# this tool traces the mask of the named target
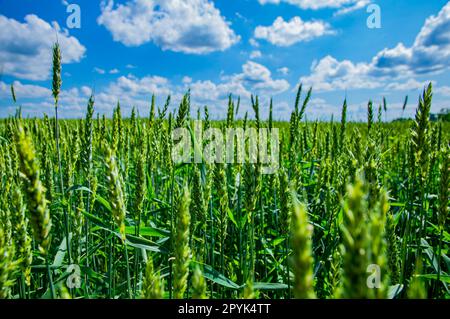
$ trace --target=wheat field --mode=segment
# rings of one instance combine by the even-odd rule
[[[366,123],[347,122],[347,103],[343,103],[341,120],[337,122],[307,122],[304,117],[312,91],[298,90],[290,122],[273,122],[272,105],[264,105],[252,97],[253,114],[236,119],[239,101],[230,97],[227,120],[212,121],[205,106],[194,119],[188,92],[175,112],[170,112],[170,96],[162,107],[149,102],[148,115],[140,117],[134,109],[130,118],[122,118],[120,103],[115,107],[112,119],[96,115],[94,95],[88,100],[85,119],[63,120],[58,118],[58,99],[61,87],[61,53],[55,45],[53,59],[53,93],[56,115],[23,119],[19,107],[16,116],[0,120],[0,298],[112,298],[149,299],[264,298],[277,299],[300,298],[375,298],[450,298],[449,176],[449,122],[431,122],[432,86],[425,88],[416,108],[415,119],[386,123],[381,120],[389,105],[377,107],[368,102]],[[177,163],[173,158],[174,141],[171,136],[176,128],[188,128],[194,141],[193,120],[201,120],[205,128],[247,128],[279,130],[279,168],[272,174],[263,174],[261,162],[225,163]],[[262,108],[270,108],[269,119],[259,117]],[[13,103],[19,99],[11,86]]]

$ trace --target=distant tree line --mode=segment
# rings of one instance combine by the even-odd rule
[[[442,108],[439,113],[435,114],[433,112],[430,116],[430,120],[435,121],[439,121],[450,122],[450,108]]]

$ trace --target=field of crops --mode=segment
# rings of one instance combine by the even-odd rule
[[[449,155],[450,124],[429,121],[433,88],[429,85],[418,103],[415,120],[388,123],[381,122],[390,105],[378,107],[369,102],[366,123],[346,123],[347,104],[342,105],[342,118],[335,122],[306,122],[304,118],[311,92],[299,89],[289,124],[272,121],[272,107],[252,98],[254,113],[236,120],[239,102],[230,98],[227,120],[210,122],[207,107],[192,119],[189,93],[175,111],[170,113],[170,97],[164,107],[149,103],[149,115],[139,117],[134,110],[130,119],[122,118],[120,104],[115,109],[112,119],[96,116],[94,96],[87,103],[86,118],[78,120],[63,120],[53,117],[24,120],[20,114],[0,121],[0,298],[344,298],[450,298]],[[172,151],[176,143],[171,136],[176,128],[189,128],[194,142],[198,139],[192,128],[194,119],[201,119],[204,127],[280,130],[279,167],[273,174],[263,174],[262,163],[247,160],[242,163],[179,163],[173,161]],[[61,83],[58,47],[55,47],[53,83],[56,111]],[[270,118],[258,117],[262,108],[270,108]]]

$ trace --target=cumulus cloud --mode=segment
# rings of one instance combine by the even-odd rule
[[[22,109],[24,116],[31,116],[42,117],[43,114],[47,114],[52,115],[54,111],[54,101],[50,90],[42,86],[36,85],[23,84],[18,81],[14,81],[14,87],[18,102]],[[61,90],[59,104],[60,115],[65,118],[74,117],[82,117],[84,116],[88,99],[91,93],[91,89],[82,85],[81,89],[76,87],[64,90]],[[16,106],[11,105],[0,108],[0,116],[6,116],[9,114],[14,114]],[[10,86],[0,81],[0,96],[2,98],[10,92]]]
[[[178,96],[174,86],[172,86],[169,80],[165,78],[157,76],[148,76],[140,78],[130,75],[120,77],[95,92],[95,111],[110,117],[113,109],[119,101],[123,107],[124,115],[129,116],[132,107],[136,107],[141,110],[143,114],[149,107],[152,93],[156,94],[161,104],[167,95],[173,93],[175,98]],[[22,110],[25,116],[41,116],[45,113],[52,114],[54,106],[51,91],[45,87],[33,85],[26,85],[15,81],[14,86],[19,104],[23,106]],[[92,92],[92,88],[85,86],[69,88],[61,91],[60,98],[60,113],[63,118],[83,117],[85,113],[88,100]],[[10,86],[0,81],[0,95],[1,99],[10,97]],[[0,116],[5,116],[8,114],[14,114],[15,109],[11,102],[11,106],[4,108],[0,108]]]
[[[450,97],[450,86],[437,86],[436,88],[435,86],[434,92],[441,95],[446,97]]]
[[[338,60],[331,56],[327,56],[318,62],[316,61],[312,64],[310,76],[305,76],[300,79],[300,82],[313,87],[316,91],[320,91],[343,90],[352,88],[354,89],[371,88],[371,89],[380,87],[381,83],[375,80],[369,75],[370,71],[370,66],[365,63],[356,63],[356,64],[349,60],[338,61]]]
[[[259,96],[261,103],[267,104],[272,96],[276,96],[281,93],[286,92],[289,88],[289,84],[286,80],[273,79],[271,72],[264,65],[249,61],[242,66],[242,72],[235,74],[222,76],[220,82],[214,82],[209,80],[203,81],[194,81],[185,85],[184,89],[180,93],[189,89],[191,93],[191,100],[193,104],[198,106],[207,105],[210,109],[214,118],[222,118],[226,115],[227,101],[231,93],[236,99],[237,95],[241,98],[240,111],[241,116],[247,111],[251,117],[253,113],[251,106],[250,99],[251,94],[256,94]],[[286,108],[283,108],[281,104],[276,104],[274,111],[280,118],[287,119],[289,113]],[[268,116],[266,107],[262,109],[261,116]]]
[[[120,70],[116,68],[110,69],[112,70],[106,71],[107,70],[100,68],[96,67],[93,69],[93,73],[94,72],[98,74],[103,75],[107,73],[110,74],[116,74],[120,73]]]
[[[401,91],[416,91],[424,88],[431,81],[418,81],[415,79],[408,79],[408,80],[401,82],[394,82],[387,84],[385,88],[388,90]],[[436,88],[434,91],[436,92]]]
[[[101,74],[102,75],[106,73],[107,72],[103,69],[96,67],[92,70],[96,73],[99,74]]]
[[[127,46],[138,46],[151,42],[165,50],[194,54],[204,54],[216,51],[223,51],[239,41],[239,37],[234,33],[229,24],[210,0],[131,0],[124,4],[114,5],[114,1],[102,2],[101,9],[102,13],[97,20],[98,24],[103,26],[111,32],[114,40],[122,43]]]
[[[241,111],[251,110],[250,101],[250,94],[258,94],[262,100],[267,101],[272,97],[289,90],[289,83],[285,80],[275,78],[267,67],[252,61],[247,61],[242,67],[240,72],[226,75],[222,74],[217,81],[203,80],[195,80],[187,75],[178,82],[173,82],[167,78],[155,75],[150,75],[142,77],[137,77],[133,75],[121,76],[96,90],[95,95],[95,111],[109,116],[119,100],[125,115],[129,115],[132,107],[136,107],[141,115],[148,111],[151,96],[155,94],[157,101],[157,105],[162,105],[167,96],[171,94],[172,100],[170,110],[174,110],[185,93],[190,90],[191,94],[192,110],[208,105],[212,114],[216,119],[226,115],[227,101],[229,94],[242,97]],[[15,86],[18,99],[23,107],[24,114],[40,116],[44,113],[52,112],[53,103],[50,90],[43,87],[15,82]],[[85,85],[78,88],[65,89],[61,93],[61,117],[81,117],[86,108],[86,103],[93,90]],[[0,81],[0,97],[5,99],[10,98],[10,85]],[[12,106],[0,110],[2,116],[15,112]]]
[[[254,47],[257,48],[260,46],[258,42],[259,41],[254,40],[256,39],[250,38],[249,40],[249,44]]]
[[[250,53],[250,58],[252,59],[256,59],[261,57],[262,55],[261,51],[257,50],[255,50]]]
[[[98,112],[107,114],[109,116],[118,102],[120,102],[125,115],[129,115],[133,107],[136,107],[138,111],[142,114],[149,108],[151,97],[154,93],[158,99],[157,103],[161,103],[170,94],[174,93],[174,88],[169,80],[166,78],[158,76],[145,76],[140,78],[133,75],[128,75],[126,76],[121,76],[104,87],[95,93],[95,107]]]
[[[286,80],[278,79],[273,79],[272,75],[269,69],[262,65],[252,61],[247,61],[242,67],[242,72],[230,75],[222,75],[220,83],[215,83],[211,81],[198,81],[186,83],[185,89],[190,88],[193,99],[201,103],[210,103],[215,104],[224,102],[230,94],[244,98],[249,98],[252,93],[261,95],[263,97],[267,97],[285,92],[289,89],[289,84]]]
[[[85,96],[91,96],[93,92],[91,88],[86,86],[82,86],[80,89],[81,93]]]
[[[188,87],[191,91],[192,98],[198,102],[206,104],[214,103],[220,100],[225,98],[227,94],[231,94],[227,90],[227,84],[216,84],[209,80],[204,81],[198,81],[190,83],[186,83],[186,90]]]
[[[52,46],[56,40],[56,36],[61,47],[62,53],[62,62],[65,64],[79,62],[84,56],[86,49],[75,37],[69,35],[68,30],[61,30],[57,23],[50,24],[35,15],[26,15],[23,22],[0,15],[0,54],[0,62],[2,65],[4,73],[21,79],[36,80],[44,80],[48,79],[50,75],[52,54],[51,55]]]
[[[406,82],[410,79],[419,76],[440,73],[450,68],[450,1],[442,9],[438,14],[427,19],[411,47],[406,46],[402,43],[397,44],[394,48],[385,48],[373,57],[371,61],[357,63],[347,60],[339,61],[330,55],[317,62],[312,63],[310,75],[302,77],[300,81],[306,84],[311,85],[317,90],[327,91],[341,89],[371,89],[385,86],[387,80],[394,79],[398,82]]]
[[[202,104],[214,107],[221,105],[226,105],[226,100],[231,93],[235,96],[240,96],[244,98],[248,98],[251,94],[245,86],[243,82],[235,78],[231,78],[229,79],[218,83],[208,80],[204,80],[194,81],[190,83],[185,83],[184,91],[190,89],[192,100],[194,103],[202,105]]]
[[[278,68],[277,71],[283,75],[285,75],[289,74],[289,70],[290,72],[289,68],[285,67],[280,67],[282,68]]]
[[[403,72],[410,74],[428,74],[437,72],[441,72],[448,68],[450,64],[450,1],[441,10],[436,16],[429,17],[420,31],[411,47],[407,47],[400,42],[394,49],[386,49],[377,54],[374,58],[372,62],[375,74],[389,74],[393,71],[398,73]]]
[[[191,83],[193,79],[192,78],[188,76],[184,76],[182,80],[182,83],[186,84]]]
[[[127,95],[136,96],[148,96],[153,94],[160,95],[165,95],[170,94],[170,83],[168,79],[163,77],[157,76],[147,76],[142,78],[138,78],[132,75],[118,77],[116,81],[109,85],[109,86],[105,91],[112,95],[119,97]]]
[[[361,1],[362,0],[258,0],[260,4],[273,4],[286,3],[300,7],[302,9],[310,9],[315,10],[325,8],[340,8],[344,6],[353,5]]]
[[[292,45],[299,42],[306,42],[319,37],[335,33],[328,24],[322,21],[304,21],[299,17],[297,16],[286,22],[282,17],[277,17],[271,26],[257,26],[254,32],[254,37],[258,39],[263,39],[275,45],[284,47]]]
[[[249,61],[242,66],[243,73],[235,75],[230,78],[241,81],[248,86],[253,90],[260,93],[268,95],[272,95],[281,93],[289,89],[289,84],[286,80],[280,79],[273,79],[270,70],[266,67],[253,61]]]
[[[23,99],[36,98],[43,98],[50,97],[52,93],[49,89],[36,85],[28,84],[24,84],[19,81],[14,81],[13,83],[15,94],[19,102]],[[0,97],[3,99],[12,98],[11,93],[11,89],[10,85],[4,82],[0,82]]]
[[[334,104],[330,104],[329,102],[322,98],[312,98],[309,103],[306,109],[305,115],[307,119],[317,118],[323,121],[330,121],[331,116],[338,117],[341,111],[341,107],[338,101]]]
[[[348,14],[363,8],[367,6],[371,3],[371,0],[362,0],[358,1],[352,5],[340,9],[334,13],[334,16],[340,16]]]

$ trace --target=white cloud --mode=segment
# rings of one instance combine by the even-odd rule
[[[244,16],[240,13],[239,12],[235,12],[235,16],[239,19],[243,21],[245,23],[249,22],[249,20]]]
[[[446,97],[450,97],[450,86],[438,86],[434,88],[434,92],[438,94]]]
[[[317,90],[328,91],[340,89],[370,89],[389,86],[388,80],[399,83],[391,84],[391,88],[402,88],[409,82],[413,87],[418,85],[410,81],[415,77],[439,73],[449,69],[450,65],[450,1],[443,8],[438,15],[428,18],[415,40],[412,46],[408,47],[401,43],[393,48],[385,48],[373,57],[371,61],[357,63],[347,60],[340,61],[328,55],[318,62],[314,62],[311,68],[311,74],[300,78],[300,82],[311,85]]]
[[[120,70],[116,68],[114,68],[108,71],[108,72],[105,70],[101,68],[96,67],[93,69],[93,73],[94,72],[101,75],[108,73],[111,74],[116,74],[120,73]]]
[[[272,95],[281,93],[289,89],[289,83],[285,80],[279,80],[273,79],[270,70],[264,66],[260,64],[256,63],[252,61],[248,61],[242,68],[244,72],[235,76],[235,78],[239,79],[249,86],[258,93],[267,94]]]
[[[80,90],[81,90],[82,94],[84,94],[84,96],[91,96],[92,94],[93,93],[91,88],[86,86],[82,86]]]
[[[287,75],[289,72],[290,71],[289,68],[285,67],[282,67],[276,70],[283,75]]]
[[[220,99],[224,99],[228,92],[224,91],[224,85],[217,85],[211,81],[208,80],[204,81],[198,81],[190,83],[186,83],[188,88],[190,88],[192,98],[197,101],[202,102],[206,104],[213,103]]]
[[[45,114],[52,116],[54,111],[54,102],[50,90],[42,86],[22,84],[16,81],[14,85],[18,101],[18,105],[22,107],[23,116],[32,116],[41,117]],[[61,116],[66,118],[73,117],[84,117],[87,103],[89,97],[91,92],[90,88],[84,87],[78,88],[74,88],[62,90],[60,94],[59,108]],[[16,106],[12,106],[12,103],[5,108],[1,108],[0,115],[5,116],[9,114],[14,114]],[[0,96],[3,96],[5,89],[5,84],[0,82]],[[9,92],[9,84],[7,87]]]
[[[299,17],[294,17],[290,20],[286,21],[281,17],[277,17],[271,26],[257,26],[254,32],[254,37],[258,39],[263,39],[277,46],[290,46],[296,43],[309,41],[315,38],[335,33],[328,24],[322,21],[304,21]]]
[[[228,75],[222,74],[218,81],[200,80],[195,80],[188,76],[183,77],[178,83],[171,82],[168,78],[155,75],[150,75],[142,77],[137,77],[133,75],[121,76],[95,91],[95,111],[110,116],[114,107],[120,101],[124,115],[128,116],[133,106],[137,107],[141,115],[148,112],[151,96],[155,94],[157,101],[157,105],[161,106],[168,94],[172,96],[170,112],[178,106],[182,96],[189,88],[191,93],[192,111],[207,104],[214,118],[222,118],[226,113],[228,94],[242,97],[241,111],[249,110],[251,115],[250,94],[257,94],[262,101],[268,102],[270,98],[288,90],[290,84],[285,80],[275,78],[267,67],[252,61],[247,61],[240,72]],[[50,114],[53,110],[53,103],[50,90],[43,87],[16,82],[15,85],[17,97],[23,107],[24,114],[41,117],[44,112]],[[85,86],[77,88],[66,89],[61,92],[60,107],[62,117],[82,117],[86,108],[87,101],[92,92],[92,88]],[[5,100],[10,99],[10,86],[0,81],[0,97]],[[14,113],[13,106],[0,109],[1,116]]]
[[[193,79],[192,78],[188,76],[184,76],[182,80],[182,83],[187,84],[191,83]]]
[[[152,42],[164,50],[194,54],[204,54],[216,51],[223,51],[239,41],[239,38],[230,27],[230,25],[215,7],[213,2],[206,0],[131,0],[124,4],[114,5],[114,1],[110,0],[107,3],[103,1],[101,7],[102,12],[97,21],[111,32],[114,40],[122,43],[127,46],[139,46],[146,43]]]
[[[254,38],[250,38],[249,40],[249,44],[254,47],[257,48],[260,46],[258,42],[258,40],[257,42]]]
[[[305,116],[309,119],[319,119],[323,121],[329,121],[332,115],[336,118],[340,113],[341,109],[339,100],[337,103],[329,104],[325,99],[321,98],[312,98],[308,104],[306,109]]]
[[[96,67],[93,69],[94,72],[102,75],[106,73],[107,72],[103,69]]]
[[[448,2],[436,16],[429,17],[420,31],[411,47],[407,47],[400,42],[394,49],[386,49],[377,54],[372,63],[374,69],[374,73],[388,74],[405,72],[409,75],[442,72],[450,66],[450,2]]]
[[[215,83],[211,81],[197,81],[187,83],[185,89],[190,88],[193,99],[201,103],[208,103],[213,104],[224,103],[227,98],[230,94],[244,98],[249,98],[252,93],[257,94],[264,98],[279,94],[289,89],[289,83],[285,80],[273,79],[270,70],[262,65],[252,61],[247,61],[242,67],[242,72],[230,75],[222,75],[220,83]]]
[[[106,91],[110,94],[119,98],[127,95],[134,96],[146,96],[154,94],[159,95],[165,95],[170,94],[170,84],[169,80],[163,77],[157,76],[147,76],[142,78],[138,78],[131,75],[119,77],[116,81],[109,85],[108,89]]]
[[[313,87],[316,91],[320,91],[343,90],[348,89],[377,88],[381,86],[380,82],[375,80],[369,76],[370,66],[365,63],[359,63],[355,64],[351,61],[347,60],[339,61],[331,56],[327,56],[318,62],[313,63],[311,70],[311,75],[302,77],[300,82]]]
[[[62,62],[65,64],[79,62],[84,56],[86,49],[75,37],[69,35],[68,30],[61,30],[56,23],[52,25],[35,15],[26,15],[23,23],[13,19],[0,15],[0,52],[0,59],[4,73],[21,79],[38,80],[45,80],[50,77],[52,54],[52,46],[56,40],[56,34],[62,51]]]
[[[19,81],[14,81],[13,84],[16,97],[19,102],[23,99],[36,98],[40,98],[51,97],[51,90],[37,85],[23,84]],[[0,82],[0,96],[4,99],[12,98],[11,93],[11,89],[10,85],[4,82]]]
[[[104,113],[109,117],[112,113],[112,109],[120,102],[124,115],[129,116],[132,108],[136,107],[140,114],[142,115],[148,111],[150,105],[151,97],[154,93],[157,98],[158,105],[160,105],[167,96],[174,93],[174,88],[168,79],[158,76],[147,76],[140,78],[131,75],[126,76],[121,76],[117,79],[111,82],[100,90],[95,92],[95,108],[97,112]]]
[[[334,13],[334,16],[340,16],[348,14],[363,8],[367,6],[371,3],[371,0],[362,0],[358,1],[352,5],[340,9]]]
[[[133,106],[137,107],[144,112],[149,107],[151,96],[154,92],[161,102],[165,99],[167,95],[173,93],[175,89],[167,79],[156,76],[150,76],[139,78],[130,75],[120,77],[100,89],[95,91],[95,112],[111,116],[113,108],[116,106],[118,101],[123,105],[124,114],[128,116]],[[53,114],[54,102],[49,89],[40,86],[28,85],[24,85],[15,81],[14,85],[19,105],[24,106],[22,108],[24,115],[41,116],[45,113],[49,114]],[[60,111],[61,117],[69,118],[76,117],[84,117],[88,99],[93,92],[91,88],[86,86],[81,86],[68,89],[62,90],[60,96]],[[10,86],[0,81],[0,98],[10,98]],[[0,108],[0,116],[6,116],[8,113],[13,114],[15,110],[11,102],[9,107],[4,107]]]
[[[421,81],[421,82],[411,78],[405,81],[401,82],[394,82],[390,83],[384,87],[388,90],[401,91],[416,91],[422,89],[427,85],[428,85],[430,81]],[[436,91],[436,89],[433,90]]]
[[[325,8],[339,8],[348,5],[353,5],[361,0],[258,0],[260,4],[278,4],[283,2],[286,3],[298,6],[302,9],[311,9],[315,10]]]
[[[250,59],[256,59],[262,57],[262,55],[261,51],[257,50],[255,50],[251,52],[250,55]]]

